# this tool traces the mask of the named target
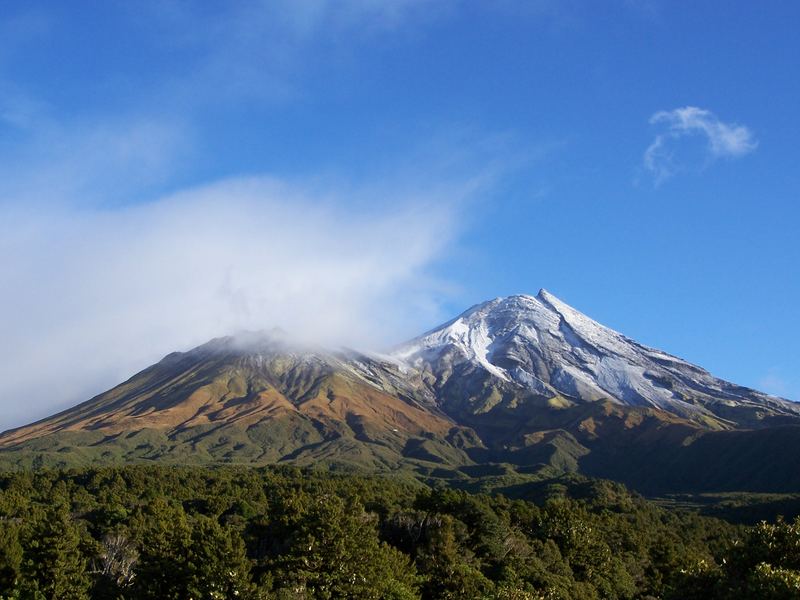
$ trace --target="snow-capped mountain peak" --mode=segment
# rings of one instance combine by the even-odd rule
[[[418,363],[423,355],[433,355],[444,349],[452,349],[462,354],[465,358],[476,362],[492,374],[504,380],[509,379],[504,370],[491,363],[488,359],[489,347],[494,341],[494,331],[491,331],[485,317],[503,298],[496,299],[474,306],[455,319],[396,349],[392,354],[395,358],[412,363]]]
[[[396,348],[392,355],[412,368],[449,377],[481,369],[495,378],[546,396],[558,396],[579,402],[607,399],[621,404],[653,406],[684,416],[728,414],[714,409],[731,404],[769,405],[792,414],[799,412],[797,406],[758,392],[717,379],[704,370],[669,354],[640,344],[584,315],[543,288],[536,296],[517,295],[491,300],[472,307],[453,320]]]

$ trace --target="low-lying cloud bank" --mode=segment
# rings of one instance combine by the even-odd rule
[[[152,203],[113,209],[49,209],[49,214],[26,214],[18,209],[2,209],[0,224],[0,278],[5,293],[0,297],[3,343],[0,347],[0,376],[3,382],[0,429],[16,426],[88,397],[118,382],[171,351],[185,349],[214,337],[245,329],[281,327],[297,337],[320,343],[375,347],[394,341],[439,317],[436,299],[446,284],[432,276],[431,266],[446,254],[457,233],[454,202],[411,195],[394,198],[394,208],[381,196],[380,210],[370,210],[367,194],[355,203],[334,192],[321,195],[271,178],[251,178],[230,180],[183,192]],[[449,200],[456,200],[459,192],[453,189]]]

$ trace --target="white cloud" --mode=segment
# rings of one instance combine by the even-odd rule
[[[430,266],[447,252],[457,231],[452,202],[422,195],[401,195],[375,190],[395,208],[369,211],[365,196],[354,201],[341,192],[306,189],[268,178],[232,179],[173,195],[156,202],[112,210],[53,209],[45,216],[7,208],[0,215],[0,317],[4,339],[0,349],[0,378],[3,382],[0,428],[16,425],[86,398],[118,382],[172,350],[185,349],[214,337],[245,329],[281,327],[299,337],[320,342],[373,346],[395,341],[440,317],[436,307],[445,285],[430,274]],[[455,202],[464,191],[452,186],[443,194]]]
[[[688,163],[688,154],[682,144],[684,140],[698,138],[705,141],[703,152],[703,166],[720,158],[738,158],[756,149],[757,143],[751,130],[744,125],[722,122],[710,111],[696,107],[689,106],[668,111],[661,111],[654,114],[650,119],[651,124],[664,126],[667,130],[657,135],[644,154],[644,166],[653,176],[657,185],[668,179],[678,172],[694,167]]]
[[[435,148],[412,149],[362,174],[355,189],[312,180],[304,185],[264,177],[228,179],[142,203],[196,179],[211,148],[207,114],[200,109],[223,95],[226,100],[268,96],[276,89],[293,89],[309,53],[323,48],[325,58],[340,45],[346,49],[364,36],[377,36],[425,23],[447,9],[423,0],[280,1],[235,6],[217,12],[193,11],[191,5],[157,3],[130,11],[148,32],[152,29],[159,49],[188,51],[197,63],[176,73],[154,70],[154,80],[131,78],[126,89],[143,91],[98,113],[65,114],[58,106],[2,79],[2,42],[0,46],[0,126],[12,133],[0,142],[0,311],[0,379],[0,429],[50,414],[115,384],[164,355],[237,330],[280,326],[299,337],[368,348],[398,341],[447,316],[438,311],[451,286],[433,276],[435,262],[449,254],[469,212],[461,201],[522,159],[501,140],[481,141],[475,131],[440,141]],[[267,160],[257,170],[271,170]],[[315,169],[298,165],[297,173]],[[153,9],[166,13],[153,19]],[[220,173],[237,174],[228,166]],[[328,177],[349,176],[327,171]]]
[[[714,114],[707,110],[689,106],[669,111],[660,111],[653,115],[649,121],[654,124],[663,123],[669,126],[669,134],[678,136],[701,133],[707,137],[711,154],[716,157],[740,156],[754,150],[757,144],[754,140],[751,132],[747,127],[733,123],[725,123],[719,120]]]

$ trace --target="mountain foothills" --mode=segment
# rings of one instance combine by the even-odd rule
[[[534,475],[574,472],[618,480],[646,493],[697,491],[800,492],[800,468],[788,448],[800,446],[800,405],[719,379],[686,361],[637,343],[581,314],[543,289],[537,296],[512,296],[481,303],[447,323],[384,354],[301,346],[276,330],[215,339],[188,352],[172,354],[105,393],[60,414],[0,435],[0,464],[7,466],[77,466],[100,462],[220,463],[326,465],[333,469],[366,468],[381,471],[406,470],[424,479],[465,480],[475,476],[502,477],[506,482]]]

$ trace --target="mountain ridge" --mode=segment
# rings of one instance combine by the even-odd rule
[[[755,407],[769,406],[771,410],[797,415],[797,408],[789,401],[717,379],[703,369],[675,356],[639,343],[587,317],[542,288],[537,296],[521,295],[497,298],[474,306],[452,320],[398,347],[394,355],[424,369],[427,363],[442,371],[448,356],[457,362],[471,361],[499,378],[516,382],[542,394],[557,393],[569,398],[596,400],[604,398],[630,405],[650,405],[689,418],[716,420],[721,426],[733,416],[724,407],[724,401],[741,402]]]
[[[790,428],[775,434],[790,439],[800,423],[800,406],[720,379],[687,361],[639,343],[594,321],[543,289],[538,294],[501,297],[475,305],[449,321],[382,354],[299,344],[279,329],[219,337],[186,352],[173,353],[110,390],[56,415],[0,434],[0,464],[23,466],[38,463],[61,465],[125,461],[339,464],[385,470],[407,468],[419,474],[441,473],[457,478],[479,465],[504,464],[513,471],[563,470],[637,481],[642,486],[659,487],[649,474],[653,466],[691,471],[698,458],[686,448],[708,448],[709,460],[716,449],[735,447],[759,460],[780,461],[770,437],[776,425]],[[786,481],[800,480],[790,463],[779,470]],[[629,454],[653,456],[651,463],[641,463]],[[679,487],[681,479],[673,474],[661,479]],[[742,481],[732,473],[718,481]],[[765,434],[739,435],[751,430],[765,430]],[[732,472],[736,461],[723,465]]]

